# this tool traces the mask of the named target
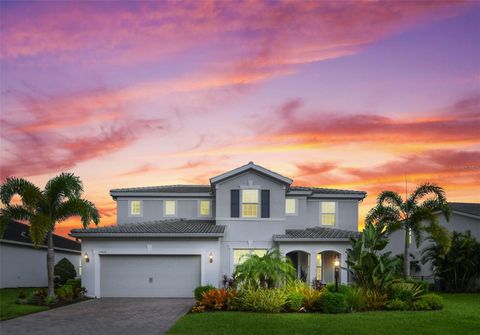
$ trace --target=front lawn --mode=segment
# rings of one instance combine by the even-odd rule
[[[424,335],[453,334],[469,335],[480,334],[480,294],[444,294],[444,308],[439,311],[383,312],[373,312],[342,314],[321,314],[317,313],[305,314],[274,314],[235,312],[220,312],[189,314],[180,319],[169,331],[168,335],[189,334],[243,334],[247,335],[256,334],[314,334],[318,335],[327,334],[338,335],[347,334],[364,335],[386,334],[391,335],[420,334]]]
[[[5,289],[0,289],[0,320],[4,320],[9,319],[20,316],[46,310],[49,308],[45,306],[29,305],[21,305],[16,303],[19,291],[22,289],[29,298],[35,290],[36,291],[39,288],[24,288],[20,289],[16,288],[7,288]]]

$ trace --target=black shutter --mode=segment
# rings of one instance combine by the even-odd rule
[[[270,216],[270,190],[261,190],[261,217],[264,218],[269,218]]]
[[[239,190],[233,190],[232,188],[231,193],[231,217],[237,217],[237,219],[240,215],[240,194]]]

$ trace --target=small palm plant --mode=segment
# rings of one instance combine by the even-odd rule
[[[277,287],[295,278],[295,269],[292,264],[290,259],[283,257],[278,249],[275,248],[268,251],[264,256],[252,255],[241,264],[236,267],[233,277],[235,278],[235,282],[255,289],[258,288],[272,288]]]
[[[391,191],[385,191],[380,194],[377,199],[377,205],[371,209],[366,218],[366,224],[375,224],[380,226],[391,232],[403,228],[405,231],[404,254],[403,261],[403,274],[406,279],[410,276],[410,233],[414,236],[416,241],[417,247],[421,244],[423,237],[423,232],[439,224],[435,212],[440,211],[448,222],[450,217],[450,211],[443,188],[435,184],[430,183],[426,183],[419,186],[404,200],[398,193]]]
[[[30,225],[29,231],[33,242],[37,246],[47,241],[48,296],[54,296],[54,248],[52,235],[56,224],[74,216],[80,216],[84,227],[88,226],[91,221],[98,225],[99,219],[98,210],[92,202],[81,198],[83,187],[81,180],[72,173],[62,173],[47,182],[43,191],[32,183],[24,179],[15,177],[7,178],[5,182],[0,188],[0,199],[4,206],[0,211],[0,233],[6,228],[10,220],[28,221]],[[11,203],[15,194],[21,197],[21,204]]]

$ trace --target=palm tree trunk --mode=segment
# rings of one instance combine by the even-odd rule
[[[409,240],[410,234],[410,229],[407,227],[405,227],[405,239],[404,258],[404,262],[403,266],[404,278],[407,279],[410,277],[410,262],[409,258],[410,238]]]
[[[53,296],[55,295],[54,288],[54,249],[53,242],[52,231],[49,231],[47,235],[48,244],[47,251],[47,263],[48,285],[48,296]]]

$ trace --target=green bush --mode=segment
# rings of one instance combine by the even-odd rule
[[[217,288],[212,285],[209,284],[204,286],[199,286],[194,289],[194,294],[196,301],[201,301],[203,293]]]
[[[38,290],[33,293],[31,298],[28,301],[29,304],[36,305],[45,305],[45,301],[47,296],[48,296],[48,293],[46,289],[43,288]]]
[[[287,293],[286,306],[289,311],[296,312],[300,310],[304,305],[305,299],[304,300],[304,295],[302,293],[293,291],[294,292]]]
[[[241,310],[259,312],[278,313],[282,310],[286,303],[287,297],[286,293],[282,290],[278,289],[247,289],[242,292],[241,299]]]
[[[411,279],[412,278],[404,280],[406,283],[410,283],[415,285],[419,287],[422,291],[425,294],[429,292],[431,284],[429,282],[421,280]]]
[[[70,285],[64,285],[56,290],[58,291],[56,292],[59,299],[60,300],[65,302],[69,302],[73,300],[74,296],[74,291],[72,286]]]
[[[325,313],[334,313],[332,314],[346,312],[347,308],[347,303],[344,295],[340,293],[333,293],[327,290],[325,290],[321,295],[319,301],[321,311]]]
[[[440,296],[436,294],[431,293],[423,296],[413,303],[413,308],[416,310],[438,310],[443,308],[443,298]]]
[[[62,258],[55,266],[54,268],[55,284],[57,287],[64,285],[69,279],[74,279],[76,276],[76,271],[74,266],[68,259],[64,258]]]
[[[350,291],[350,287],[347,285],[343,284],[339,284],[338,287],[338,291],[335,290],[335,283],[328,283],[325,287],[325,289],[332,293],[340,293],[344,295],[345,295]]]
[[[45,305],[49,307],[53,306],[58,303],[58,300],[56,296],[48,296],[45,300]]]
[[[391,300],[386,303],[385,307],[387,310],[398,311],[410,310],[411,309],[411,305],[406,301],[396,298],[392,300]]]
[[[418,283],[402,282],[398,282],[391,285],[389,292],[389,296],[391,300],[398,299],[407,302],[412,302],[418,299],[425,294],[424,286]]]
[[[347,309],[350,311],[362,311],[366,310],[366,304],[367,306],[365,295],[363,290],[359,287],[351,287],[349,291],[345,294],[345,297],[347,305]]]
[[[320,291],[315,290],[313,287],[304,282],[300,280],[296,280],[287,284],[285,288],[287,295],[293,292],[302,294],[304,302],[304,306],[307,311],[318,311],[319,309],[318,303],[320,296]]]

